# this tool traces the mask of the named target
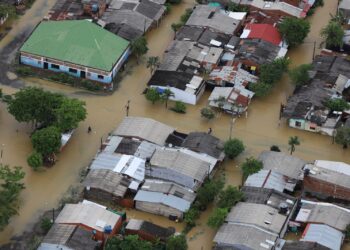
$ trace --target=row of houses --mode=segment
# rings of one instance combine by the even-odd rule
[[[324,49],[321,55],[316,56],[312,64],[312,68],[309,73],[311,79],[309,83],[306,85],[296,88],[292,96],[288,98],[287,103],[283,110],[283,115],[287,120],[290,127],[331,136],[335,136],[335,131],[338,126],[346,121],[350,113],[350,110],[338,111],[331,111],[325,104],[327,100],[346,99],[345,93],[350,86],[350,61],[343,55],[337,55]]]
[[[208,101],[209,106],[231,113],[240,114],[246,111],[254,95],[248,88],[250,84],[257,84],[259,77],[259,67],[263,64],[270,63],[276,59],[285,57],[288,46],[283,40],[277,28],[277,22],[269,23],[251,16],[252,10],[249,14],[245,12],[231,12],[219,6],[211,4],[207,5],[196,5],[186,23],[177,31],[174,39],[165,51],[160,65],[148,82],[148,87],[157,89],[161,92],[168,88],[175,94],[169,99],[195,105],[203,94],[206,87],[212,91]]]
[[[244,202],[239,203],[231,209],[223,224],[218,231],[214,239],[214,249],[294,249],[341,249],[346,229],[350,222],[350,211],[348,207],[350,199],[350,171],[350,165],[340,162],[318,160],[308,163],[296,157],[279,152],[266,151],[261,153],[258,158],[263,164],[263,169],[257,173],[248,177],[241,190],[244,194]],[[287,231],[297,232],[301,230],[302,234],[299,241],[284,240]],[[293,195],[302,192],[301,198]],[[324,202],[333,200],[334,203]]]

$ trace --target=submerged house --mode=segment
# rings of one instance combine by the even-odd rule
[[[103,29],[97,25],[87,20],[79,20],[69,21],[45,21],[40,23],[23,45],[20,50],[20,63],[31,66],[56,72],[66,73],[76,77],[84,78],[102,83],[109,87],[113,86],[113,80],[122,66],[128,58],[130,54],[129,42]]]
[[[282,47],[283,43],[282,37],[281,36],[277,28],[277,27],[274,26],[270,24],[259,24],[250,23],[245,26],[245,27],[240,37],[242,39],[260,39],[278,46]]]
[[[195,105],[203,94],[205,89],[205,83],[201,77],[188,73],[183,72],[169,71],[157,70],[152,76],[147,85],[152,88],[156,88],[161,94],[165,89],[169,89],[173,94],[173,96],[170,96],[170,100],[179,101],[190,104]]]
[[[183,219],[184,214],[190,207],[196,196],[196,194],[190,189],[181,186],[172,182],[157,180],[147,179],[134,198],[135,204],[135,208],[139,210],[167,217],[173,219]]]

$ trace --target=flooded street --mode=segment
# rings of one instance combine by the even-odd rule
[[[150,76],[150,72],[144,64],[138,65],[131,61],[128,66],[130,73],[123,79],[118,90],[112,96],[100,96],[57,84],[34,79],[28,84],[41,86],[49,90],[60,92],[83,100],[87,103],[88,116],[85,122],[81,123],[69,144],[59,156],[59,160],[55,166],[42,172],[34,172],[27,166],[26,159],[32,150],[28,135],[31,130],[30,126],[17,123],[7,112],[4,104],[0,104],[0,145],[4,144],[3,149],[3,163],[7,164],[23,166],[26,172],[25,182],[26,188],[22,194],[21,205],[18,216],[13,217],[9,226],[1,233],[0,244],[9,240],[11,236],[18,234],[29,228],[42,211],[53,208],[68,187],[78,181],[80,170],[88,165],[98,149],[101,137],[106,138],[107,134],[116,127],[125,115],[124,105],[130,100],[130,116],[147,116],[168,124],[183,132],[196,131],[207,131],[210,126],[213,130],[213,134],[225,140],[229,137],[230,123],[230,117],[224,114],[209,122],[201,118],[199,110],[206,105],[209,93],[205,93],[197,106],[187,106],[187,114],[178,114],[164,108],[164,104],[152,104],[146,100],[142,93]],[[350,162],[349,151],[342,150],[341,146],[333,145],[330,137],[310,133],[288,128],[283,121],[278,127],[278,119],[280,103],[285,103],[287,98],[292,92],[293,88],[285,77],[269,97],[262,99],[254,99],[249,109],[248,119],[243,117],[236,120],[233,130],[233,135],[243,140],[246,146],[246,152],[236,161],[229,161],[224,163],[225,174],[227,183],[233,185],[238,185],[242,182],[238,165],[241,160],[250,155],[257,155],[263,150],[267,150],[271,145],[276,144],[285,152],[289,149],[287,144],[289,136],[297,135],[301,140],[301,145],[297,147],[295,155],[307,160],[322,159]],[[325,7],[317,9],[315,14],[311,19],[311,31],[305,44],[289,52],[289,56],[295,65],[311,62],[313,51],[313,41],[319,38],[319,31],[328,21],[330,17],[329,13],[335,13],[338,1],[325,1]],[[186,0],[181,5],[173,7],[171,13],[164,18],[159,28],[148,33],[147,38],[149,46],[148,56],[161,56],[174,35],[170,25],[177,21],[185,9],[193,6],[194,1]],[[0,49],[10,42],[13,38],[37,23],[55,1],[51,0],[37,0],[34,6],[23,18],[0,43]],[[205,225],[211,209],[209,209],[201,215],[199,225],[188,234],[190,249],[211,249],[211,243],[215,233]],[[164,226],[174,226],[180,231],[184,225],[171,222],[165,218],[136,211],[127,211],[130,217],[149,219]],[[9,94],[15,92],[13,88],[1,86],[4,93]],[[88,125],[92,127],[93,133],[87,134]]]

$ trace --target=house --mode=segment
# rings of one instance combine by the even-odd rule
[[[272,207],[268,205],[262,204],[243,202],[238,202],[231,210],[227,216],[225,220],[228,224],[232,223],[237,224],[251,225],[263,230],[267,231],[277,236],[282,238],[286,232],[288,224],[288,220],[287,211],[280,210]]]
[[[125,117],[116,130],[111,134],[124,137],[133,138],[146,141],[162,146],[164,146],[165,142],[169,135],[175,131],[175,129],[167,125],[157,121],[150,118],[138,117],[134,117],[128,116],[130,117]]]
[[[317,160],[312,164],[307,164],[304,168],[305,173],[304,178],[304,187],[305,191],[323,199],[332,198],[346,201],[350,201],[350,165],[342,162],[328,161],[321,160]]]
[[[130,54],[129,42],[122,38],[117,36],[86,20],[66,21],[55,22],[57,21],[45,21],[40,23],[23,45],[20,50],[20,63],[31,66],[56,72],[68,73],[73,76],[96,81],[111,87],[113,86],[112,81]]]
[[[187,26],[204,27],[224,34],[233,35],[240,27],[241,21],[230,17],[226,15],[221,12],[219,7],[216,7],[208,5],[196,5],[193,10],[192,14],[186,23]]]
[[[165,181],[147,179],[134,198],[135,204],[135,208],[139,210],[151,213],[156,214],[170,218],[183,219],[184,214],[190,207],[196,196],[194,192],[191,190],[174,183]]]
[[[185,103],[196,105],[200,98],[203,94],[205,89],[205,83],[201,77],[188,73],[183,72],[169,71],[157,70],[152,76],[147,85],[152,88],[157,88],[158,91],[162,93],[166,89],[168,89],[174,94],[168,99],[176,101],[181,101]]]
[[[340,14],[347,20],[349,20],[350,18],[350,1],[348,0],[343,0],[339,2],[338,9],[339,14]]]
[[[320,243],[315,242],[301,241],[291,241],[287,240],[284,244],[282,250],[306,250],[304,249],[313,250],[329,250],[329,248],[319,244]]]
[[[308,224],[304,231],[302,235],[301,241],[314,242],[333,250],[340,250],[344,239],[344,235],[339,231],[326,225],[312,224]]]
[[[287,49],[261,39],[245,39],[241,40],[236,53],[235,60],[243,64],[242,67],[250,72],[256,72],[260,65],[273,62],[276,59],[280,58],[284,58],[287,52]]]
[[[135,219],[130,219],[127,224],[125,228],[125,234],[128,235],[137,235],[142,239],[150,241],[155,241],[159,240],[163,242],[166,242],[169,237],[173,236],[175,232],[175,228],[169,227],[170,228],[165,228],[147,221]]]
[[[213,240],[214,244],[213,249],[218,250],[232,249],[267,250],[273,250],[277,246],[282,245],[277,235],[266,230],[262,230],[253,225],[245,224],[224,223],[219,229],[216,234]]]
[[[239,66],[236,62],[234,66],[224,66],[218,67],[212,70],[209,75],[208,84],[210,85],[224,87],[229,87],[245,85],[244,86],[248,85],[248,83],[255,83],[257,82],[259,78],[258,77],[254,75],[249,73],[249,72],[238,67]],[[224,54],[221,60],[225,59],[225,54]]]
[[[277,46],[281,46],[283,45],[283,41],[281,36],[278,30],[274,25],[268,24],[264,24],[256,23],[258,24],[252,23],[248,23],[245,27],[240,37],[242,39],[260,39],[273,44]]]
[[[218,138],[210,134],[203,132],[190,132],[184,140],[181,145],[182,147],[187,148],[195,152],[208,155],[218,160],[219,161],[223,161],[225,157],[224,150],[224,142],[222,141]]]
[[[233,87],[215,87],[208,99],[209,103],[209,106],[221,109],[228,113],[231,113],[239,115],[247,111],[249,105],[251,100],[255,93],[247,89],[241,85],[236,85]]]
[[[83,229],[76,225],[60,224],[54,223],[51,228],[42,241],[38,249],[39,250],[67,249],[68,250],[72,249],[77,250],[94,250],[101,247],[102,243],[101,241],[97,241],[93,240],[94,234],[91,232]]]
[[[73,225],[78,226],[86,231],[93,232],[95,239],[100,241],[104,241],[108,235],[113,235],[119,232],[122,225],[122,217],[117,214],[106,209],[107,208],[98,204],[89,202],[89,203],[70,204],[66,204],[54,222],[58,224]]]
[[[76,20],[83,17],[84,16],[84,12],[83,5],[81,1],[73,0],[60,0],[62,1],[57,1],[54,5],[50,10],[47,16],[44,17],[44,19],[56,21],[67,20]]]
[[[264,151],[259,155],[258,160],[263,161],[263,170],[271,170],[281,174],[287,178],[290,183],[295,182],[303,178],[303,172],[302,170],[306,163],[305,161],[294,156],[289,155],[281,152],[268,151]]]
[[[245,5],[249,7],[250,12],[261,12],[269,16],[273,16],[277,19],[281,19],[286,16],[300,18],[305,18],[308,12],[314,3],[314,0],[303,0],[301,1],[285,0],[267,1],[261,0],[233,0],[234,3]]]
[[[301,200],[301,207],[296,216],[295,221],[301,223],[303,227],[310,223],[317,224],[324,224],[342,232],[344,232],[347,226],[350,222],[350,210],[330,203],[316,202],[305,200]]]
[[[185,153],[178,149],[164,148],[160,149],[157,149],[150,160],[150,163],[146,170],[146,176],[173,182],[196,191],[202,184],[206,178],[210,176],[210,174],[213,169],[210,163],[196,157],[192,155]]]

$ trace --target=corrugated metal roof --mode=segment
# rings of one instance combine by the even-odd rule
[[[139,190],[136,195],[134,199],[135,201],[139,201],[155,203],[160,203],[179,210],[182,212],[186,212],[190,207],[191,203],[185,200],[180,198],[173,195],[167,195],[162,193],[145,191],[143,190]]]
[[[157,148],[161,148],[159,146],[153,143],[148,142],[146,141],[142,141],[135,153],[135,156],[145,160],[148,158],[152,158],[151,157]]]
[[[283,175],[270,170],[261,170],[259,172],[249,176],[244,184],[246,186],[259,187],[273,189],[280,192],[283,192],[285,188],[286,184],[286,180],[285,180]]]
[[[303,238],[300,240],[305,241],[316,242],[333,250],[340,250],[344,235],[339,231],[326,225],[314,224],[308,224],[303,234]]]

